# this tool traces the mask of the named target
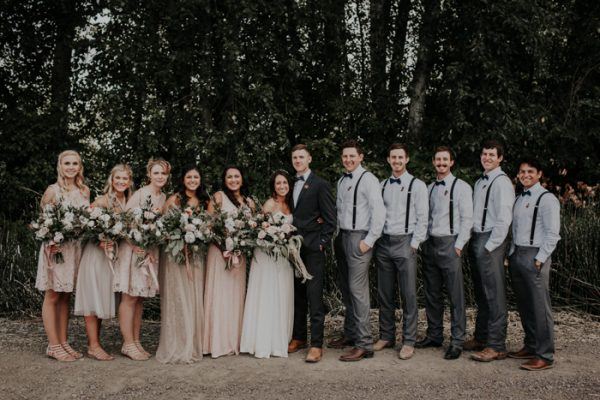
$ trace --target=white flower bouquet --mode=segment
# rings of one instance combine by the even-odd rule
[[[108,259],[111,270],[114,275],[114,270],[113,263],[115,262],[118,251],[116,247],[119,240],[126,238],[127,234],[124,218],[121,214],[101,207],[92,207],[85,213],[79,216],[79,220],[83,228],[83,237],[96,243],[104,243],[103,249]],[[113,243],[113,246],[108,246],[108,243]]]
[[[193,210],[189,208],[182,210],[179,208],[174,208],[161,217],[164,233],[164,250],[180,265],[186,265],[189,269],[189,258],[191,257],[205,254],[207,246],[215,238],[211,229],[212,218],[206,212]]]
[[[245,255],[247,257],[251,256],[253,249],[250,239],[254,228],[256,227],[256,223],[253,218],[251,209],[244,206],[234,212],[224,212],[218,209],[213,217],[211,222],[213,234],[213,241],[221,250],[226,261],[226,269],[237,267],[241,264],[241,257]]]

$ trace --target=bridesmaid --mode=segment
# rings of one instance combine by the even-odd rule
[[[42,319],[49,343],[46,352],[48,356],[59,361],[74,361],[83,357],[81,353],[74,351],[67,341],[67,337],[69,314],[69,298],[74,289],[81,253],[81,244],[75,240],[59,245],[50,245],[43,244],[39,256],[36,281],[36,288],[45,292],[42,310]],[[70,149],[59,154],[57,166],[58,177],[56,182],[47,188],[41,200],[41,207],[51,204],[70,204],[77,207],[89,206],[90,189],[84,184],[83,167],[79,153]],[[58,264],[52,262],[52,255],[61,252],[65,262]]]
[[[88,348],[87,355],[91,358],[101,361],[113,360],[115,358],[104,351],[99,341],[101,323],[103,319],[115,318],[115,295],[112,290],[113,276],[105,250],[112,251],[118,250],[113,242],[103,242],[98,245],[91,241],[84,248],[77,280],[77,289],[75,299],[75,315],[84,315],[88,340]],[[95,200],[91,207],[97,207],[120,214],[125,211],[127,201],[131,195],[133,181],[132,170],[128,165],[118,164],[112,169],[102,194]]]
[[[240,339],[244,304],[246,280],[246,263],[242,256],[242,264],[226,271],[226,262],[220,249],[214,245],[210,245],[208,252],[206,266],[206,278],[204,300],[205,313],[204,318],[203,348],[204,354],[210,354],[214,359],[223,355],[239,354]],[[253,201],[248,197],[247,185],[240,168],[232,166],[224,169],[222,176],[222,190],[214,194],[214,199],[209,203],[208,211],[214,213],[217,207],[226,212],[233,212],[242,207],[250,207],[253,211],[255,206]]]
[[[150,356],[141,345],[140,339],[144,297],[154,297],[158,291],[158,286],[152,277],[157,275],[159,253],[158,248],[148,250],[149,254],[156,260],[154,264],[146,267],[138,267],[139,260],[138,256],[143,258],[147,253],[143,250],[125,241],[118,252],[118,258],[115,268],[115,276],[113,282],[113,291],[122,293],[119,308],[119,319],[120,327],[123,338],[122,354],[134,360],[139,361],[147,360]],[[150,159],[147,165],[147,176],[150,183],[136,191],[127,202],[126,210],[144,206],[148,199],[150,199],[152,209],[156,212],[162,211],[165,201],[165,194],[161,191],[167,182],[171,168],[170,164],[163,159]]]
[[[261,249],[256,249],[250,271],[247,296],[245,305],[241,343],[241,352],[253,354],[258,358],[268,358],[272,355],[279,357],[288,357],[288,345],[292,335],[294,308],[294,273],[289,261],[283,257],[275,258],[270,256]],[[284,216],[288,223],[292,224],[292,197],[290,177],[285,171],[279,170],[274,173],[270,180],[271,198],[267,200],[263,206],[263,211],[277,216]]]
[[[159,275],[160,288],[161,322],[160,341],[156,356],[158,361],[164,363],[191,363],[202,359],[202,349],[204,314],[203,304],[204,268],[204,256],[197,255],[190,258],[191,280],[185,265],[180,265],[175,262],[170,255],[163,252],[161,256]],[[208,202],[208,195],[202,181],[200,169],[196,166],[189,166],[184,168],[179,182],[180,186],[179,192],[170,196],[164,207],[165,213],[172,209],[177,208],[196,210],[206,209]]]

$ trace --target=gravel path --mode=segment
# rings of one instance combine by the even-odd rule
[[[343,351],[327,349],[323,361],[312,366],[302,361],[306,351],[291,355],[288,359],[259,360],[246,355],[227,357],[214,360],[207,358],[193,365],[163,365],[152,359],[146,362],[135,362],[120,356],[113,362],[99,362],[89,359],[73,363],[58,363],[43,356],[46,343],[41,320],[16,320],[0,319],[0,399],[223,399],[227,398],[254,399],[362,399],[366,398],[411,399],[600,399],[600,321],[589,316],[565,312],[556,312],[556,367],[539,373],[518,370],[519,361],[510,359],[487,364],[477,363],[464,356],[455,361],[442,360],[443,350],[437,349],[418,350],[414,358],[407,361],[399,360],[392,349],[387,349],[370,359],[355,363],[342,363],[336,359]],[[103,342],[108,350],[116,355],[121,341],[116,322],[108,322],[103,333]],[[155,351],[160,327],[158,323],[146,322],[143,328],[143,341],[148,350]],[[85,350],[85,332],[82,318],[74,318],[71,325],[72,342],[77,349]],[[512,312],[509,317],[509,348],[518,348],[522,337],[518,316]],[[342,320],[339,316],[327,319],[327,336],[340,329]],[[419,333],[424,333],[424,311],[420,311]],[[473,313],[469,310],[468,326],[473,327]],[[377,314],[374,310],[373,319],[375,331]]]

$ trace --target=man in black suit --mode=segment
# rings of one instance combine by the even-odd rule
[[[291,155],[293,167],[296,171],[296,179],[293,191],[294,208],[293,215],[293,223],[304,240],[301,250],[301,257],[308,271],[314,277],[304,283],[298,278],[295,279],[294,308],[294,322],[292,339],[288,347],[288,352],[293,353],[307,346],[307,307],[310,311],[311,333],[311,345],[305,361],[314,363],[320,361],[322,357],[322,353],[324,330],[325,308],[323,301],[323,287],[326,257],[324,250],[330,243],[337,224],[335,204],[329,183],[313,173],[309,168],[312,158],[306,146],[302,144],[293,146]]]

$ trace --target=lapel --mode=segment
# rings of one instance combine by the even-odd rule
[[[298,197],[297,204],[296,203],[295,209],[299,209],[297,208],[299,207],[303,196],[312,183],[313,178],[314,176],[314,172],[311,171],[311,172],[308,178],[304,184],[302,188]]]

